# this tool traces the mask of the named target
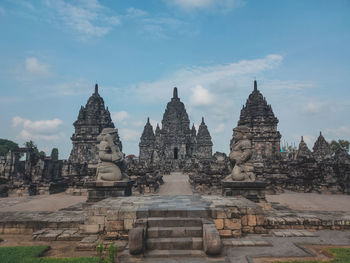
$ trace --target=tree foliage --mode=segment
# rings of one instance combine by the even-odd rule
[[[333,140],[331,141],[330,146],[332,153],[334,153],[341,148],[345,149],[348,153],[349,151],[350,142],[346,140],[341,140],[341,139],[337,141]]]
[[[3,156],[7,154],[10,150],[13,150],[18,148],[18,144],[10,140],[4,139],[0,139],[0,155]]]
[[[51,152],[51,159],[55,161],[57,161],[59,159],[59,155],[58,148],[53,148]]]

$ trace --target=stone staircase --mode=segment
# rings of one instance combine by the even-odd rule
[[[146,245],[147,251],[146,256],[151,257],[178,256],[205,256],[203,249],[203,222],[201,218],[173,217],[152,217],[147,219],[147,226]]]

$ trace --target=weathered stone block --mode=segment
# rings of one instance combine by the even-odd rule
[[[242,228],[241,219],[224,219],[224,228],[226,229],[237,230]]]
[[[108,221],[107,224],[106,230],[109,232],[124,230],[124,222],[123,220],[120,220],[116,221]]]
[[[145,248],[145,229],[141,227],[136,227],[138,228],[131,229],[129,232],[129,253],[133,255],[135,255],[139,254],[143,252]]]
[[[248,217],[248,226],[256,226],[257,222],[256,217],[255,215],[248,215],[247,219]]]
[[[219,235],[223,237],[231,237],[232,235],[232,230],[226,229],[225,230],[223,229],[221,230],[217,230],[219,231]]]
[[[203,227],[203,248],[206,254],[211,255],[217,255],[221,253],[222,245],[219,233],[214,224],[204,224]]]
[[[217,229],[219,230],[224,228],[224,219],[215,219],[213,220],[215,224]]]

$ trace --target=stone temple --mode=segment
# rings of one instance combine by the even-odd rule
[[[257,161],[262,160],[275,160],[280,158],[280,143],[281,135],[277,129],[278,121],[273,112],[271,105],[268,105],[266,99],[257,88],[257,81],[254,81],[254,89],[247,99],[246,104],[242,108],[240,114],[240,118],[238,122],[238,126],[244,125],[249,127],[252,134],[253,160]],[[234,134],[230,144],[232,149],[232,147],[234,140]]]
[[[103,98],[99,95],[98,90],[98,86],[96,83],[95,87],[95,91],[90,97],[87,102],[85,106],[81,106],[78,116],[78,119],[73,123],[75,131],[71,138],[73,146],[69,159],[72,164],[81,164],[96,165],[98,161],[97,153],[96,138],[101,132],[105,128],[114,128],[114,125],[111,119],[110,113],[107,106],[107,109],[105,107]],[[119,148],[122,150],[122,145],[118,137]]]
[[[190,130],[190,121],[183,102],[181,103],[176,86],[173,91],[173,96],[171,100],[167,105],[162,122],[162,127],[161,129],[158,124],[154,134],[153,128],[148,119],[141,137],[139,145],[140,152],[139,155],[139,161],[146,166],[157,164],[168,167],[172,170],[175,170],[183,168],[186,162],[193,158],[203,160],[212,158],[212,147],[213,145],[210,134],[203,118],[197,134],[194,124]]]

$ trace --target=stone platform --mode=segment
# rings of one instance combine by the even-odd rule
[[[185,195],[169,196],[151,195],[153,196],[126,197],[110,198],[101,201],[87,208],[87,217],[83,228],[86,233],[100,233],[104,232],[110,237],[127,237],[128,232],[133,226],[137,219],[146,218],[161,217],[165,218],[174,217],[205,218],[213,220],[221,237],[237,237],[242,235],[242,233],[264,233],[264,213],[261,207],[253,202],[241,197],[228,197],[224,198],[220,196]]]
[[[87,202],[92,203],[97,202],[110,197],[129,196],[133,195],[132,194],[132,187],[135,181],[131,180],[126,180],[128,181],[103,181],[99,182],[99,181],[87,183],[88,191],[88,198]]]
[[[222,195],[225,196],[242,196],[254,202],[266,202],[265,193],[265,191],[267,183],[263,182],[255,181],[256,182],[232,181],[222,181]]]

